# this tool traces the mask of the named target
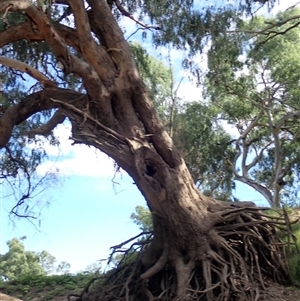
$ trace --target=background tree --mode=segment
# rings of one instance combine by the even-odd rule
[[[57,263],[56,257],[52,255],[47,251],[43,250],[42,252],[38,252],[37,254],[40,266],[42,266],[43,270],[45,271],[46,275],[52,275],[50,274],[60,275],[69,273],[71,265],[68,263],[64,261]]]
[[[146,232],[152,231],[153,229],[152,220],[151,215],[148,209],[142,206],[137,206],[135,209],[135,213],[132,213],[130,217],[136,225],[138,225],[140,230]]]
[[[48,252],[44,250],[44,251],[38,253],[30,251],[26,251],[22,240],[26,239],[26,235],[25,237],[20,239],[14,238],[6,243],[8,244],[9,250],[6,254],[0,255],[0,277],[5,280],[12,280],[17,279],[23,276],[29,276],[27,275],[36,276],[40,275],[61,274],[65,274],[69,272],[70,268],[70,264],[64,261],[58,264],[56,262],[56,258]]]
[[[174,128],[174,141],[179,151],[185,160],[195,184],[205,195],[224,201],[233,200],[237,199],[232,195],[235,187],[233,180],[233,172],[230,165],[228,164],[229,158],[234,159],[234,151],[230,144],[232,139],[229,134],[225,131],[219,119],[218,112],[219,111],[216,107],[209,104],[198,102],[185,103],[183,110],[176,116],[177,122]]]
[[[71,265],[68,263],[64,261],[63,261],[59,263],[56,269],[56,272],[58,275],[62,275],[70,273],[70,269]]]
[[[55,272],[55,266],[56,258],[48,252],[44,250],[43,251],[38,253],[39,263],[42,267],[46,274],[47,275],[49,275]]]
[[[253,8],[257,9],[257,1],[242,1],[240,6],[210,7],[195,7],[191,1],[130,1],[126,2],[97,0],[59,0],[47,9],[47,14],[32,2],[1,0],[0,10],[4,16],[0,32],[0,45],[9,59],[1,62],[11,71],[6,75],[20,81],[16,70],[29,74],[37,82],[34,92],[24,86],[19,88],[24,94],[18,94],[8,107],[4,108],[0,121],[0,147],[5,149],[19,125],[43,111],[50,115],[43,118],[44,125],[25,132],[29,137],[37,135],[49,135],[55,126],[67,117],[72,125],[72,138],[74,142],[93,146],[109,155],[130,175],[145,198],[153,219],[154,238],[151,243],[134,262],[120,270],[113,271],[109,278],[112,286],[109,296],[114,299],[152,300],[159,296],[164,300],[200,299],[204,294],[207,300],[229,300],[233,298],[244,300],[256,300],[265,291],[262,273],[281,283],[289,283],[290,279],[284,258],[284,248],[274,229],[275,221],[269,221],[253,203],[235,203],[221,202],[201,194],[195,185],[182,157],[164,128],[140,76],[130,49],[117,22],[121,15],[135,19],[134,13],[138,11],[142,19],[135,22],[147,29],[156,29],[154,43],[171,43],[178,48],[189,46],[192,55],[201,50],[208,35],[218,35],[221,31],[235,28],[238,21]],[[107,292],[96,291],[98,299],[108,296]],[[144,25],[142,18],[150,21],[152,25]],[[10,92],[5,85],[4,91]]]
[[[208,82],[206,95],[213,104],[220,109],[220,116],[236,129],[237,135],[234,140],[236,154],[234,158],[228,158],[236,179],[252,187],[264,196],[271,206],[278,207],[283,202],[290,204],[298,203],[299,179],[299,137],[300,129],[298,120],[300,115],[299,98],[300,92],[298,84],[300,77],[299,69],[300,65],[300,30],[297,26],[299,9],[291,9],[285,12],[279,13],[275,18],[269,19],[262,17],[253,18],[250,22],[242,23],[239,28],[241,34],[233,33],[225,33],[215,38],[209,53],[209,71],[207,76]],[[279,34],[261,35],[256,34],[264,31],[267,24],[277,24],[282,20],[290,20],[283,23],[278,29]]]
[[[47,274],[39,263],[39,257],[35,253],[30,251],[26,251],[22,242],[16,238],[15,238],[7,242],[8,248],[9,246],[9,251],[5,254],[1,255],[0,266],[0,277],[5,280],[13,280],[18,278],[22,276],[30,275],[43,275]]]

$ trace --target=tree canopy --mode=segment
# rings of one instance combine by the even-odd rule
[[[0,277],[2,280],[9,281],[14,280],[20,278],[24,276],[33,275],[37,276],[39,275],[62,274],[68,273],[70,268],[70,264],[66,262],[56,263],[56,258],[45,250],[41,252],[26,251],[23,241],[26,237],[20,239],[14,238],[8,241],[7,244],[9,249],[8,252],[4,254],[0,254]]]
[[[25,251],[23,243],[15,238],[7,242],[8,248],[9,246],[9,250],[5,255],[1,255],[0,266],[0,277],[5,280],[13,280],[19,277],[31,274],[40,275],[45,275],[45,272],[42,267],[39,263],[39,259],[37,255],[33,252],[29,251]]]
[[[237,134],[234,144],[236,154],[234,160],[229,159],[236,179],[252,187],[262,194],[271,206],[279,207],[282,201],[291,204],[298,202],[299,179],[299,94],[299,65],[300,29],[296,26],[299,9],[294,8],[284,12],[280,12],[274,18],[257,17],[241,24],[239,28],[239,33],[226,33],[215,38],[210,49],[208,59],[209,70],[207,75],[206,96],[213,105],[219,108],[220,116],[236,129]],[[264,31],[266,24],[279,24],[283,20],[291,20],[283,22],[277,32],[264,35],[259,33]]]

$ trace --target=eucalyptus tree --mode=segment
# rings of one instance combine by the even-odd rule
[[[69,272],[70,264],[64,261],[59,263],[56,262],[56,258],[48,252],[44,250],[41,252],[36,253],[36,252],[25,250],[25,247],[22,241],[27,238],[25,236],[19,239],[14,238],[8,241],[7,245],[9,249],[5,254],[0,254],[0,278],[5,281],[10,281],[24,276],[33,275],[65,274]]]
[[[57,124],[68,118],[72,125],[72,140],[98,149],[109,155],[130,175],[145,198],[153,219],[154,237],[151,243],[133,263],[120,270],[112,271],[109,277],[111,287],[105,285],[102,291],[96,290],[97,299],[152,300],[158,297],[163,300],[197,300],[204,295],[207,300],[256,300],[266,292],[263,274],[283,283],[289,283],[290,279],[284,258],[284,247],[275,232],[274,225],[277,221],[268,221],[253,203],[231,203],[218,201],[199,192],[182,157],[164,128],[140,76],[129,46],[118,23],[122,15],[131,19],[146,30],[154,30],[154,43],[170,43],[179,48],[189,47],[192,55],[200,51],[209,35],[214,36],[224,29],[233,29],[245,12],[251,13],[251,7],[256,10],[261,1],[245,1],[236,6],[229,5],[222,8],[210,5],[205,7],[206,1],[194,6],[192,1],[150,1],[86,0],[59,0],[45,7],[30,1],[1,0],[0,10],[2,14],[0,43],[3,53],[0,63],[5,66],[3,75],[17,82],[21,80],[20,73],[26,73],[36,81],[33,90],[26,87],[18,87],[23,94],[18,94],[7,107],[1,107],[0,132],[0,147],[5,148],[12,140],[17,127],[42,112],[50,114],[40,119],[45,124],[22,133],[28,136],[49,135]],[[4,92],[10,92],[5,85]],[[263,1],[270,4],[275,1]],[[87,299],[95,297],[90,294]]]
[[[235,127],[237,135],[233,141],[236,150],[236,154],[233,160],[228,158],[236,179],[250,186],[262,194],[272,207],[278,207],[283,203],[294,204],[298,202],[300,159],[300,126],[299,122],[300,112],[300,104],[299,100],[300,92],[299,84],[300,76],[300,44],[299,9],[294,8],[279,13],[273,18],[257,17],[248,22],[240,24],[239,30],[222,35],[214,39],[209,55],[209,68],[206,95],[214,105],[220,108],[222,118]],[[274,30],[274,24],[279,24],[278,29]]]
[[[173,140],[179,151],[184,158],[195,184],[202,193],[206,195],[223,201],[236,200],[233,194],[235,187],[233,179],[234,175],[228,160],[234,158],[234,150],[231,145],[232,138],[224,129],[219,119],[219,111],[214,105],[194,101],[184,104],[182,110],[177,114],[175,123]]]
[[[39,263],[39,256],[35,252],[29,251],[25,251],[24,245],[21,241],[15,238],[7,242],[9,249],[7,253],[0,255],[0,278],[3,280],[8,281],[16,279],[23,276],[30,275],[45,275],[46,273],[42,266]]]

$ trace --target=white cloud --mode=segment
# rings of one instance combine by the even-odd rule
[[[231,137],[236,139],[236,138],[240,137],[240,134],[237,128],[233,125],[229,124],[225,121],[221,121],[221,124],[224,129]]]
[[[177,96],[184,100],[185,101],[198,101],[202,100],[202,91],[201,87],[197,87],[196,84],[191,83],[193,82],[186,81],[188,82],[183,82],[181,83],[177,92]]]
[[[289,8],[294,6],[296,7],[300,7],[300,3],[299,0],[295,1],[278,1],[275,5],[270,14],[271,16],[275,16],[279,11],[283,11]]]
[[[45,141],[44,148],[51,159],[45,162],[38,167],[38,172],[41,174],[45,174],[46,172],[58,170],[60,174],[67,175],[79,175],[97,177],[111,177],[114,175],[113,160],[108,157],[107,155],[92,147],[89,147],[85,145],[72,145],[72,141],[68,138],[71,136],[71,130],[70,125],[66,124],[58,125],[54,132],[54,133],[58,138],[60,142],[59,147],[53,146],[46,142]]]

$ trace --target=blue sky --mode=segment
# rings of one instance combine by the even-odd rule
[[[112,181],[114,173],[112,162],[105,155],[85,146],[71,146],[69,125],[65,124],[58,127],[55,132],[60,137],[61,145],[59,150],[46,144],[46,148],[52,159],[41,166],[38,171],[41,175],[54,166],[58,168],[61,181],[56,186],[48,188],[41,197],[51,201],[50,205],[42,210],[40,227],[35,227],[28,220],[15,219],[13,224],[9,219],[7,211],[11,209],[12,199],[4,198],[5,192],[0,186],[0,254],[7,252],[6,242],[14,237],[28,236],[24,242],[26,249],[38,252],[46,250],[56,257],[58,262],[65,261],[70,263],[72,273],[85,269],[87,265],[108,257],[110,246],[118,244],[139,233],[138,227],[131,221],[130,216],[136,205],[145,205],[145,201],[129,176],[124,173],[122,177],[117,176],[115,180],[118,184],[113,185]],[[260,205],[266,205],[262,196],[244,184],[237,183],[236,195],[240,200],[255,201]],[[200,91],[185,78],[178,92],[179,96],[192,100],[199,98]],[[177,50],[171,50],[172,66],[176,68],[178,81],[184,73],[180,68],[182,55]],[[153,49],[151,44],[143,43],[150,52],[166,62],[167,49]],[[135,25],[130,20],[125,20],[123,24],[127,29],[128,35],[136,29]],[[205,57],[199,57],[197,62],[205,64]],[[279,7],[284,10],[287,1]]]
[[[139,233],[139,228],[131,221],[130,216],[136,205],[145,205],[144,198],[133,183],[132,179],[123,172],[122,176],[117,175],[112,183],[114,172],[112,161],[105,155],[85,146],[72,146],[69,137],[69,126],[60,125],[56,130],[56,134],[61,137],[60,151],[46,143],[46,148],[52,159],[41,166],[39,170],[41,175],[55,164],[58,169],[61,180],[57,185],[46,190],[40,197],[50,201],[50,205],[42,210],[40,226],[34,226],[29,221],[22,219],[9,220],[7,211],[11,209],[12,199],[0,198],[1,218],[1,246],[0,253],[4,254],[7,250],[6,241],[16,237],[28,236],[24,242],[26,249],[38,252],[46,250],[57,258],[57,262],[64,261],[71,263],[71,272],[85,271],[86,266],[98,260],[105,259],[110,254],[109,247],[118,244]],[[262,197],[252,189],[245,185],[238,183],[236,193],[241,200],[257,200],[259,205],[265,204]]]

